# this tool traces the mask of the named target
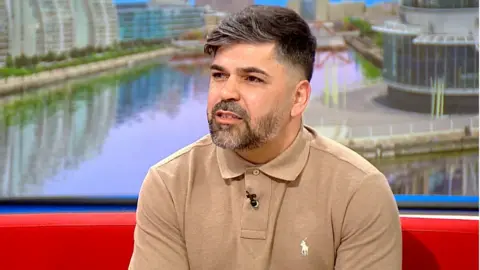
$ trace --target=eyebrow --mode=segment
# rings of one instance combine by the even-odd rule
[[[268,77],[270,77],[270,75],[265,71],[261,69],[254,67],[245,67],[241,68],[238,68],[236,69],[238,73],[256,73],[264,75]],[[223,67],[219,65],[215,64],[212,64],[210,67],[211,70],[215,70],[223,72],[227,72],[227,70]]]

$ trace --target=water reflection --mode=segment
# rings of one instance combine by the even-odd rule
[[[0,144],[0,197],[10,197],[25,194],[43,194],[44,181],[62,173],[62,177],[56,179],[66,180],[66,176],[80,168],[81,164],[100,154],[109,130],[113,123],[116,108],[115,93],[110,87],[105,87],[100,91],[95,91],[99,88],[93,88],[94,91],[81,91],[76,92],[67,88],[64,93],[58,95],[59,99],[55,99],[55,95],[36,96],[34,100],[20,100],[10,104],[11,108],[3,108],[2,120],[0,125],[2,133]],[[10,114],[14,109],[22,109],[19,113],[14,115]]]
[[[381,79],[381,70],[358,54],[352,51],[341,51],[339,52],[320,52],[316,54],[315,69],[311,80],[312,90],[312,98],[321,98],[325,106],[336,108],[346,108],[347,104],[347,92],[358,90],[360,87]]]
[[[186,67],[173,67],[163,64],[131,70],[126,73],[93,79],[85,83],[70,85],[56,91],[40,91],[0,105],[0,197],[73,196],[133,196],[137,194],[148,167],[204,135],[208,132],[205,114],[209,78],[206,66]],[[446,177],[429,176],[428,189],[420,188],[420,176],[425,177],[425,171],[438,166],[431,166],[427,163],[419,169],[420,163],[411,162],[399,165],[378,164],[388,175],[396,192],[405,194],[426,193],[458,194],[457,182],[452,180],[448,187],[430,184],[445,181]],[[325,96],[325,78],[336,72],[340,81],[347,85],[355,85],[375,76],[375,70],[366,71],[365,64],[349,51],[331,56],[324,62],[318,61],[313,80],[314,96]],[[470,159],[459,159],[455,166],[438,167],[437,171],[451,172],[451,168],[461,168],[462,179],[468,178],[468,183],[478,178],[478,174],[467,173],[462,164],[472,164]],[[478,194],[478,185],[461,184],[463,194]],[[445,159],[440,159],[431,164],[455,164]],[[334,98],[336,94],[327,94],[332,102],[339,99]],[[459,174],[452,173],[450,179],[457,179]],[[326,54],[319,54],[318,58],[326,57]]]
[[[105,80],[88,82],[58,91],[28,95],[0,107],[0,127],[5,136],[1,136],[0,145],[0,196],[5,197],[60,196],[130,196],[136,194],[147,169],[156,162],[207,133],[208,129],[205,120],[205,102],[208,91],[208,78],[202,69],[187,73],[172,69],[165,65],[159,65],[126,78],[122,75]]]
[[[478,178],[479,174],[478,172],[479,160],[478,153],[473,154],[466,154],[458,156],[445,156],[426,158],[422,158],[417,160],[399,161],[392,163],[379,163],[375,165],[386,175],[394,193],[399,194],[413,194],[450,195],[479,196]]]

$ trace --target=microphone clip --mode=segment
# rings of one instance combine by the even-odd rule
[[[250,204],[253,208],[257,209],[259,206],[259,201],[256,199],[257,195],[252,193],[252,194],[247,191],[246,192],[246,197],[250,200]]]

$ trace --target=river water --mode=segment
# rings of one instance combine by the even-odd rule
[[[79,196],[106,197],[133,197],[137,195],[142,181],[149,167],[170,154],[208,133],[205,110],[209,79],[208,70],[201,65],[173,66],[170,62],[135,68],[131,70],[63,85],[57,89],[42,89],[0,101],[0,197],[6,198],[33,197],[75,197]],[[387,176],[396,194],[425,194],[478,195],[478,153],[461,153],[449,156],[421,157],[405,160],[383,161],[375,163]],[[314,91],[313,96],[336,95],[353,85],[380,77],[378,70],[351,52],[337,54],[322,53],[318,55],[316,70],[312,82]],[[331,69],[337,69],[339,76],[328,83],[342,86],[334,94],[325,92],[325,78],[331,78]]]

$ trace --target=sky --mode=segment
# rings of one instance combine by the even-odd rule
[[[286,6],[288,0],[254,0],[255,4],[266,5],[273,5]],[[365,2],[367,6],[369,6],[376,3],[383,2],[395,2],[399,0],[348,0],[346,1],[361,2]],[[113,0],[113,2],[117,4],[128,3],[144,3],[148,1],[149,0]],[[330,0],[330,2],[341,2],[344,0]],[[193,5],[195,2],[195,0],[189,0],[189,3]]]
[[[286,6],[287,0],[255,0],[255,4],[270,5],[275,5]],[[117,4],[128,3],[144,3],[148,1],[149,0],[113,0],[113,2]],[[188,1],[192,4],[196,1],[193,0]]]

